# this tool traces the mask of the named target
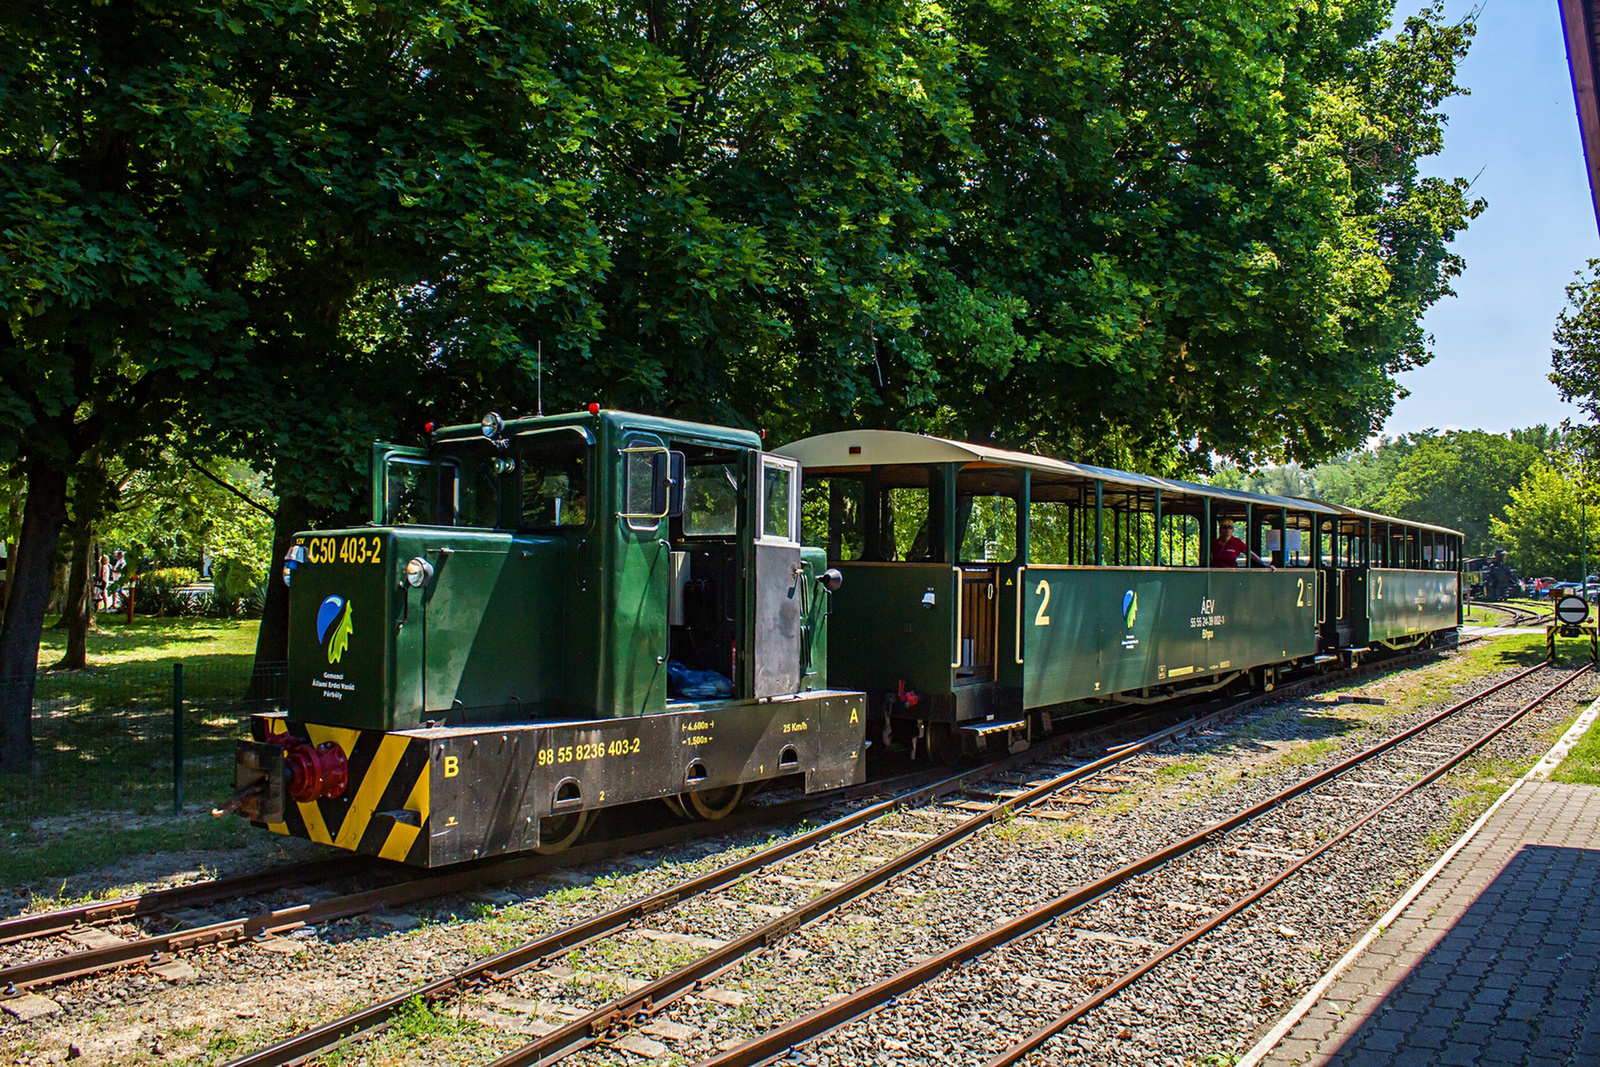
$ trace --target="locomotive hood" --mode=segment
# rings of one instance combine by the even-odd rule
[[[290,584],[289,713],[295,720],[360,729],[409,729],[427,722],[487,722],[545,714],[559,698],[560,672],[553,635],[565,542],[498,531],[367,527],[297,535],[284,566]]]

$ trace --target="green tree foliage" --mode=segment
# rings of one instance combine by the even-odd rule
[[[504,324],[511,309],[528,309],[550,292],[567,292],[566,314],[586,320],[586,285],[608,260],[605,242],[585,205],[605,173],[593,156],[595,130],[665,131],[675,117],[676,73],[660,56],[603,41],[602,12],[515,3],[496,13],[471,2],[381,5],[234,0],[210,6],[163,0],[86,5],[55,0],[21,0],[0,13],[0,319],[0,462],[18,461],[29,482],[14,583],[0,638],[0,677],[30,675],[70,479],[165,436],[170,427],[203,423],[301,501],[298,518],[350,509],[358,498],[364,441],[387,435],[436,395],[466,401],[526,355]],[[13,765],[30,751],[24,692],[10,686],[1,757]]]
[[[263,476],[239,462],[209,458],[199,461],[169,450],[148,468],[120,474],[116,510],[96,528],[102,550],[124,549],[130,574],[177,565],[198,566],[203,554],[214,561],[229,560],[262,577],[268,569],[275,501],[265,485]]]
[[[1397,466],[1394,475],[1377,502],[1377,511],[1461,530],[1468,554],[1485,554],[1497,546],[1490,526],[1512,498],[1511,493],[1534,467],[1544,465],[1538,449],[1501,435],[1478,431],[1456,431],[1421,438]]]
[[[1572,472],[1542,463],[1531,468],[1518,486],[1513,488],[1503,516],[1491,520],[1492,537],[1507,549],[1508,556],[1520,574],[1531,577],[1551,576],[1569,580],[1582,580],[1583,520],[1587,519],[1589,563],[1591,572],[1600,556],[1600,499],[1589,485],[1581,491]]]
[[[1563,399],[1576,404],[1587,414],[1592,422],[1600,422],[1600,260],[1592,259],[1566,288],[1567,305],[1559,312],[1553,338],[1551,382],[1556,385]]]
[[[1459,180],[1419,178],[1416,161],[1441,147],[1441,114],[1473,28],[1445,23],[1438,7],[1390,28],[1386,2],[1161,0],[797,3],[657,2],[604,8],[562,0],[342,1],[16,0],[0,10],[0,460],[19,463],[28,484],[18,575],[37,586],[88,471],[135,465],[171,436],[201,435],[266,473],[280,502],[277,532],[360,514],[371,438],[416,438],[419,424],[532,405],[534,350],[543,341],[551,407],[599,402],[768,428],[779,438],[847,424],[928,428],[1153,469],[1204,466],[1211,454],[1313,460],[1362,441],[1396,396],[1395,374],[1428,356],[1417,320],[1460,268],[1446,243],[1478,209]],[[0,634],[0,675],[30,671],[42,615],[32,595],[13,598]],[[27,752],[13,715],[3,753]]]
[[[928,316],[926,338],[896,336],[903,408],[975,434],[1022,442],[1060,432],[1128,434],[1143,453],[1186,443],[1191,464],[1212,454],[1314,460],[1363,442],[1393,405],[1396,373],[1428,358],[1418,319],[1461,267],[1445,243],[1483,205],[1467,200],[1465,181],[1419,178],[1416,160],[1442,146],[1441,100],[1456,92],[1452,74],[1472,35],[1471,25],[1445,25],[1436,7],[1386,34],[1387,4],[1132,2],[1104,5],[973,3],[954,6],[964,63],[977,154],[949,190],[956,224],[939,249],[944,269],[1020,339],[971,353],[961,333]]]
[[[613,128],[601,155],[625,161],[592,203],[613,256],[593,294],[592,332],[539,323],[562,395],[771,428],[780,438],[850,424],[920,428],[1142,467],[1203,466],[1211,453],[1316,460],[1364,441],[1398,395],[1393,375],[1428,358],[1419,318],[1461,268],[1446,243],[1483,205],[1467,198],[1465,181],[1419,178],[1416,161],[1442,146],[1442,103],[1474,29],[1430,9],[1390,32],[1386,2],[1311,7],[1302,3],[1126,0],[1108,5],[1008,2],[874,3],[806,8],[649,5],[622,11],[606,30],[617,43],[641,41],[681,69],[685,91],[672,137]]]
[[[1468,554],[1485,554],[1500,546],[1490,526],[1511,500],[1511,493],[1531,471],[1550,462],[1565,462],[1574,435],[1541,425],[1503,435],[1477,431],[1422,431],[1416,434],[1380,438],[1371,448],[1350,452],[1308,470],[1291,463],[1247,473],[1234,466],[1221,466],[1211,478],[1214,484],[1280,495],[1309,497],[1347,506],[1462,530]]]

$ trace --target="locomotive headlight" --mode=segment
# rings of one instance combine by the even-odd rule
[[[405,579],[408,585],[414,588],[421,588],[427,583],[434,573],[434,569],[431,563],[421,557],[414,557],[405,564]]]
[[[491,411],[483,416],[479,423],[484,437],[491,440],[498,438],[504,430],[504,420],[498,413]]]
[[[285,585],[289,587],[295,569],[307,559],[307,549],[302,545],[294,545],[287,550],[282,565],[281,574]]]

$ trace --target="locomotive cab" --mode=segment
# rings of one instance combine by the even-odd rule
[[[827,607],[839,581],[822,552],[799,545],[799,464],[764,452],[755,433],[597,409],[591,412],[445,428],[423,449],[379,444],[373,449],[372,522],[363,527],[298,534],[282,566],[290,591],[289,691],[286,710],[256,717],[235,765],[244,815],[275,831],[432,866],[574,841],[596,808],[660,798],[687,814],[718,818],[736,805],[748,783],[801,774],[808,792],[858,782],[865,776],[862,695],[827,689]]]

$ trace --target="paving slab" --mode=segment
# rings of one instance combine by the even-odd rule
[[[1523,1067],[1552,1062],[1578,1067],[1600,1067],[1600,787],[1525,780],[1438,876],[1332,985],[1260,1062],[1265,1065],[1475,1064],[1479,1067]]]

